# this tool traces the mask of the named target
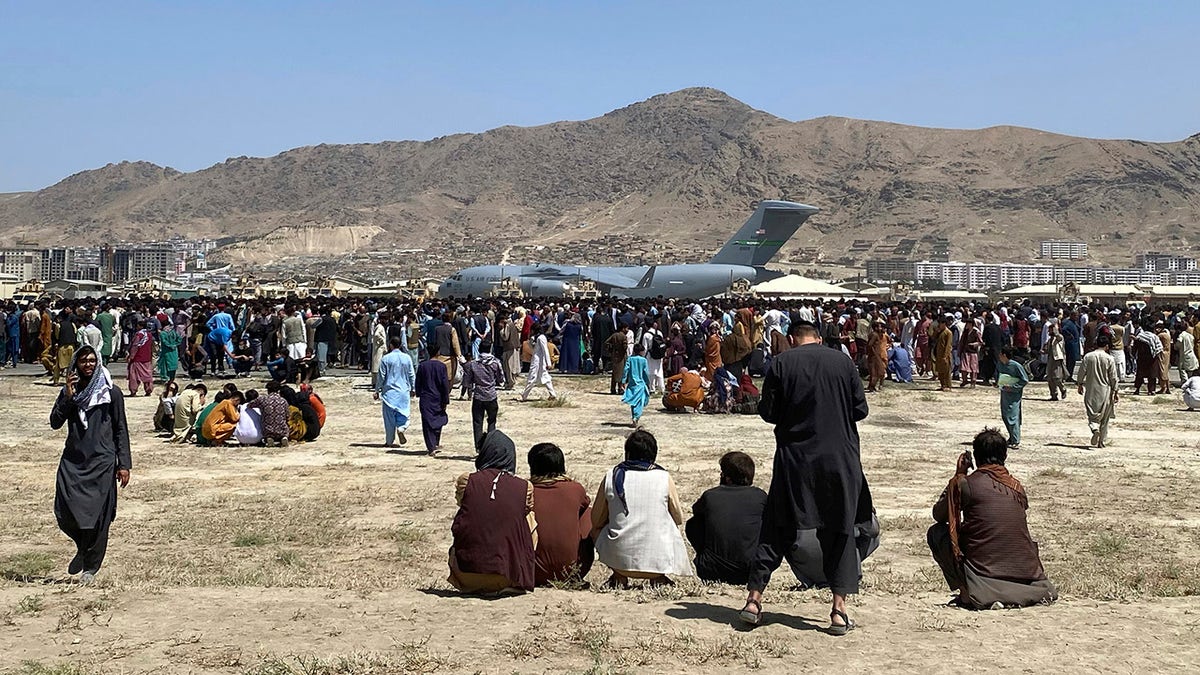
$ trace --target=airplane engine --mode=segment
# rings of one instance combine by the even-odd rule
[[[556,280],[534,279],[529,282],[529,287],[528,294],[535,297],[566,297],[570,292],[572,287],[569,282]]]

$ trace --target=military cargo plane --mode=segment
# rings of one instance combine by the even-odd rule
[[[526,296],[567,297],[583,282],[591,282],[599,291],[618,298],[650,298],[659,296],[679,298],[704,298],[726,293],[738,280],[757,284],[783,275],[764,266],[808,218],[820,210],[815,207],[790,201],[768,200],[760,202],[751,217],[708,263],[646,266],[584,266],[538,263],[531,265],[490,265],[467,268],[455,273],[443,281],[438,291],[440,297],[488,297],[505,288],[519,288]]]

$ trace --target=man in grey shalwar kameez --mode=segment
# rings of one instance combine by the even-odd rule
[[[99,354],[90,346],[85,346],[75,353],[67,378],[50,414],[50,426],[56,430],[66,424],[68,433],[57,475],[54,511],[59,528],[75,542],[78,551],[68,567],[69,574],[83,573],[81,583],[91,583],[105,558],[110,524],[116,517],[117,485],[125,487],[130,479],[131,459],[129,438],[122,392],[113,386],[110,374],[99,362]]]
[[[1102,334],[1096,338],[1096,348],[1084,356],[1078,379],[1078,391],[1083,396],[1089,427],[1092,433],[1090,445],[1099,448],[1104,447],[1107,441],[1109,424],[1115,413],[1115,406],[1118,400],[1118,384],[1120,380],[1115,360],[1110,354],[1111,339],[1108,335]]]

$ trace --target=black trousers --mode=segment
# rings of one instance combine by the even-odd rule
[[[83,571],[95,573],[99,570],[105,557],[108,542],[111,517],[102,515],[98,520],[95,528],[87,529],[81,529],[68,509],[63,509],[63,513],[57,516],[57,522],[60,529],[75,542],[77,549],[77,555],[83,564]]]
[[[442,433],[442,428],[435,429],[424,425],[422,425],[422,432],[427,451],[432,452],[439,446]]]
[[[772,574],[782,563],[795,541],[798,528],[794,516],[786,515],[782,518],[773,510],[769,509],[765,515],[760,534],[758,549],[750,571],[747,589],[753,591],[764,591]],[[816,534],[822,555],[822,568],[832,593],[843,595],[857,594],[859,588],[859,561],[855,539],[851,533],[842,533],[818,528]]]
[[[485,415],[487,420],[487,433],[490,433],[496,429],[496,421],[498,413],[498,398],[497,400],[485,401],[473,400],[472,405],[472,418],[475,446],[478,451],[481,441],[484,435],[483,426]]]

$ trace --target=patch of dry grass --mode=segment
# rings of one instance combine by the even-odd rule
[[[258,661],[245,670],[246,675],[355,675],[365,673],[431,673],[457,670],[462,665],[452,654],[429,649],[428,640],[398,643],[390,652],[358,652],[345,655],[319,657],[312,655],[285,655],[269,654],[261,656]]]
[[[51,554],[43,552],[23,552],[5,557],[0,563],[0,577],[15,581],[28,582],[43,577],[52,571],[57,565],[57,561]]]

